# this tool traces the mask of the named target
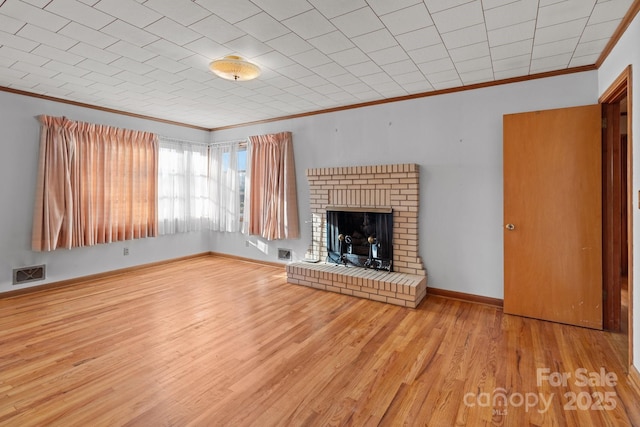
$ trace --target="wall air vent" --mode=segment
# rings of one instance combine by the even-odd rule
[[[278,259],[281,260],[291,260],[291,250],[289,249],[285,249],[279,248],[278,251]]]
[[[16,285],[34,281],[44,280],[46,276],[45,265],[37,265],[39,266],[34,266],[19,268],[13,270],[13,285]]]

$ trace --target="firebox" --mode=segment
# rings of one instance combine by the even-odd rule
[[[327,208],[326,214],[328,262],[350,266],[355,266],[380,270],[392,271],[393,247],[393,212],[391,208],[333,208]]]

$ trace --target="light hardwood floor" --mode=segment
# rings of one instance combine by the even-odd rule
[[[640,399],[626,378],[623,360],[624,338],[608,333],[505,315],[498,308],[429,296],[415,310],[287,284],[284,269],[212,256],[168,263],[164,265],[34,294],[0,299],[0,425],[21,426],[164,426],[325,426],[330,425],[487,426],[640,426]],[[607,372],[610,384],[579,385],[580,368],[587,374]],[[549,375],[571,373],[564,386],[537,380],[537,368],[548,369]],[[506,395],[506,405],[499,399],[492,405],[490,401]]]

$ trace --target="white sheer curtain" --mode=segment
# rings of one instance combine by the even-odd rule
[[[158,226],[159,234],[170,234],[201,230],[206,223],[208,203],[208,162],[207,145],[159,137],[158,176]]]
[[[234,232],[242,231],[241,191],[244,186],[244,171],[239,171],[238,154],[244,142],[233,142],[221,144],[212,144],[209,148],[209,198],[210,202],[209,227],[213,231]]]

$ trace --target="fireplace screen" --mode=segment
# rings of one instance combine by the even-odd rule
[[[326,210],[328,262],[354,266],[392,271],[392,258],[393,214],[390,210],[362,211]]]

